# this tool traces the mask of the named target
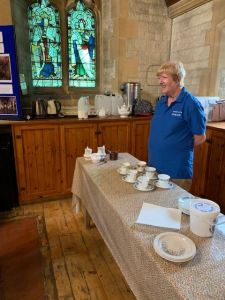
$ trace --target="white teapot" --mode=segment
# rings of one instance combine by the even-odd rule
[[[120,115],[120,117],[127,117],[131,112],[131,105],[127,105],[124,103],[120,108],[118,105],[118,111]]]

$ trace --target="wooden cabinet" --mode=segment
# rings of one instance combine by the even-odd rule
[[[59,194],[61,191],[62,180],[60,157],[59,129],[55,124],[45,125],[29,124],[29,126],[25,125],[18,125],[14,126],[14,142],[17,172],[17,176],[19,191],[19,197],[20,201],[26,201]]]
[[[205,194],[207,198],[216,202],[219,204],[222,212],[225,213],[225,132],[213,131],[211,138],[211,151],[208,163],[208,174],[205,189]]]
[[[102,146],[103,144],[108,149],[121,152],[130,152],[131,145],[130,136],[130,122],[128,121],[117,121],[115,122],[100,122],[98,125],[98,145]]]
[[[194,174],[193,179],[192,192],[194,195],[209,199],[218,203],[220,206],[222,212],[225,213],[225,130],[207,129],[207,138],[206,143],[200,146],[195,155],[194,166]]]
[[[208,164],[210,155],[211,145],[211,138],[212,132],[211,130],[207,130],[206,135],[206,142],[194,148],[194,158],[193,173],[192,186],[191,191],[194,195],[202,197],[204,197],[206,184],[208,173]]]
[[[19,123],[12,125],[14,134],[14,146],[16,161],[18,188],[19,186],[19,198],[21,203],[44,198],[60,197],[64,195],[69,195],[71,188],[76,158],[83,155],[85,147],[89,146],[96,152],[98,146],[104,145],[108,149],[131,153],[141,160],[147,160],[147,144],[149,125],[149,118],[130,118],[124,119],[116,118],[108,119],[80,120],[44,120]]]
[[[148,162],[148,138],[149,134],[150,122],[149,118],[145,119],[135,120],[132,123],[131,135],[132,137],[132,148],[131,152],[133,156],[134,156],[140,160]]]
[[[63,177],[65,182],[65,191],[70,193],[71,189],[73,176],[75,165],[76,158],[83,156],[84,150],[87,146],[93,149],[97,149],[97,141],[96,137],[97,131],[97,123],[87,122],[83,123],[69,123],[60,125],[61,155],[61,160]]]

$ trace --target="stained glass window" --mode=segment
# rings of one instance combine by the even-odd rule
[[[60,19],[58,10],[53,6],[49,2],[49,0],[37,0],[37,2],[29,6],[28,11],[28,15],[29,35],[30,41],[31,59],[32,71],[33,87],[58,87],[62,86],[62,69],[61,48],[60,25]]]
[[[96,36],[95,25],[95,20],[94,13],[90,9],[86,7],[82,0],[79,0],[76,5],[76,8],[73,8],[68,11],[68,42],[69,64],[69,87],[96,87],[96,53],[95,40]]]

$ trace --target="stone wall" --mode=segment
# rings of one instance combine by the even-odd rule
[[[187,70],[187,74],[185,82],[185,86],[194,94],[200,96],[218,96],[225,97],[225,90],[224,86],[225,82],[225,63],[224,59],[225,47],[225,36],[224,32],[225,28],[225,0],[214,0],[173,19],[172,28],[171,50],[170,59],[173,60],[179,60],[183,62]]]
[[[121,83],[133,81],[141,83],[142,89],[142,97],[154,102],[159,94],[155,73],[157,67],[169,58],[169,51],[171,35],[171,19],[168,17],[167,8],[164,0],[125,0],[121,1],[117,0],[102,0],[103,10],[102,9],[103,58],[103,66],[104,64],[103,74],[102,89],[110,90],[118,93]]]
[[[209,61],[211,48],[210,43],[207,39],[207,34],[212,26],[212,8],[213,2],[210,2],[178,17],[173,20],[172,32],[171,49],[171,60],[177,60],[182,61],[186,69],[187,73],[185,85],[190,91],[196,95],[198,95],[202,89],[201,85],[202,77],[206,76],[204,74],[209,72]]]

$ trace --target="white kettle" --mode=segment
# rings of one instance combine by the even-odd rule
[[[88,118],[89,102],[89,97],[87,96],[85,97],[83,96],[79,98],[78,103],[78,118],[81,119],[86,119]]]
[[[124,103],[120,108],[118,105],[118,111],[120,115],[120,117],[125,118],[123,117],[127,117],[131,112],[131,105],[127,105]]]

